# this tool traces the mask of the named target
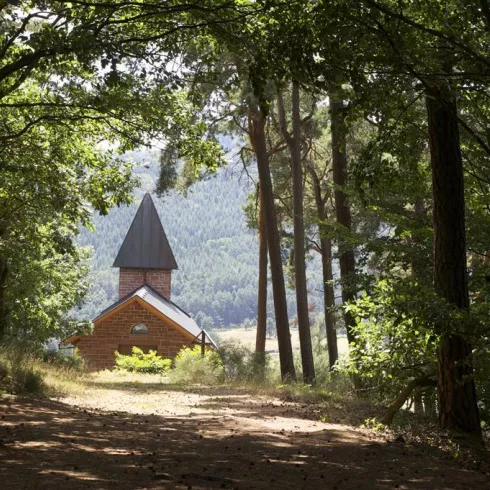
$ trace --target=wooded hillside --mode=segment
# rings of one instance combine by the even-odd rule
[[[185,196],[175,191],[161,199],[153,198],[180,269],[172,274],[172,300],[188,312],[205,328],[217,328],[245,323],[253,326],[257,313],[257,280],[258,246],[256,232],[247,228],[247,221],[243,207],[254,184],[246,177],[226,168],[220,171],[213,177],[193,185]],[[82,227],[78,241],[81,246],[91,248],[90,272],[90,289],[83,306],[75,313],[79,319],[92,319],[101,311],[117,300],[118,270],[112,267],[115,257],[130,225],[142,196],[147,189],[153,190],[158,173],[158,155],[150,152],[134,152],[126,156],[136,164],[135,174],[140,178],[141,184],[135,193],[134,205],[111,209],[107,216],[94,215],[94,231]],[[311,301],[321,309],[322,290],[319,263],[312,258],[309,264]],[[294,291],[290,289],[288,293],[288,308],[293,317],[295,313]],[[274,319],[271,300],[272,291],[269,287],[269,318]],[[146,164],[150,165],[148,169],[142,167]]]

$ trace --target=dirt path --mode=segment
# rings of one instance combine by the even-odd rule
[[[252,396],[243,391],[215,389],[177,390],[161,387],[157,389],[97,389],[81,398],[47,401],[5,400],[0,402],[0,489],[206,489],[217,488],[240,489],[424,489],[490,489],[489,477],[482,472],[465,470],[435,451],[400,443],[388,443],[365,431],[347,426],[319,422],[310,408],[274,399]]]

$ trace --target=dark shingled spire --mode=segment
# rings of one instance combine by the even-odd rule
[[[113,265],[114,267],[125,268],[140,268],[163,269],[169,270],[178,268],[177,264],[150,194],[147,192],[141,203],[125,238]]]

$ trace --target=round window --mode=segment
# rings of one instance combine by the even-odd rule
[[[131,333],[134,334],[146,334],[148,333],[148,329],[146,325],[142,323],[141,323],[134,325],[131,330]]]

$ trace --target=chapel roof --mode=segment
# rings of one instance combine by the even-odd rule
[[[113,266],[121,268],[139,268],[172,270],[178,268],[176,261],[152,199],[149,193],[146,193],[139,207],[123,242],[114,262]]]
[[[171,301],[158,294],[153,288],[146,284],[139,287],[110,306],[100,313],[93,321],[95,323],[100,320],[112,311],[135,298],[138,298],[155,309],[163,315],[171,320],[197,339],[204,331],[207,343],[216,346],[214,342],[206,331],[198,326],[191,316]]]

